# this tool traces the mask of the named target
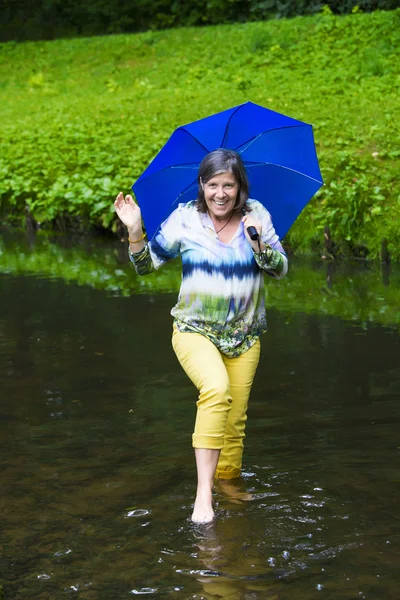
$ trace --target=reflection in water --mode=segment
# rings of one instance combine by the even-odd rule
[[[222,598],[232,600],[240,600],[244,598],[264,598],[274,600],[279,599],[279,586],[277,582],[277,572],[271,559],[266,561],[265,557],[258,547],[251,544],[252,531],[247,528],[251,525],[250,519],[237,522],[233,531],[232,524],[227,516],[221,515],[218,520],[213,526],[193,532],[197,549],[196,558],[204,567],[187,573],[196,576],[196,580],[202,585],[203,594],[205,598]]]
[[[400,546],[397,499],[393,489],[398,477],[398,435],[400,383],[399,334],[394,328],[305,314],[269,311],[269,332],[262,340],[262,356],[251,400],[243,477],[231,487],[215,486],[216,522],[207,528],[193,526],[189,520],[194,495],[195,469],[190,443],[195,410],[195,390],[179,367],[170,345],[171,322],[168,314],[176,295],[144,295],[124,298],[54,280],[4,276],[0,277],[0,386],[1,392],[0,433],[3,444],[1,510],[3,521],[0,579],[8,598],[50,598],[117,599],[139,596],[196,599],[200,598],[306,600],[313,598],[398,598],[396,571]]]
[[[129,296],[133,294],[177,292],[180,285],[180,264],[175,260],[155,273],[145,277],[134,276],[132,266],[128,258],[126,244],[116,240],[112,241],[99,237],[48,236],[43,233],[25,236],[0,230],[0,272],[16,275],[34,274],[44,277],[57,278],[108,291],[113,294]],[[302,261],[290,258],[290,276],[277,283],[266,280],[266,290],[268,297],[268,305],[291,313],[300,311],[335,315],[345,319],[379,323],[391,326],[400,325],[400,269],[391,269],[390,264],[358,262],[356,267],[344,261],[339,263],[331,260]]]

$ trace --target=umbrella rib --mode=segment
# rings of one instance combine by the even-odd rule
[[[303,173],[292,168],[274,163],[264,162],[260,162],[244,161],[245,166],[264,166],[267,164],[291,171],[300,175],[308,178],[318,182],[319,180],[312,177]],[[170,169],[188,168],[191,164],[197,170],[199,165],[196,163],[183,163],[179,165],[173,165],[160,169],[158,173]],[[154,174],[151,174],[143,178],[143,179],[150,177]],[[186,191],[190,186],[184,190]]]
[[[187,134],[191,136],[193,140],[199,144],[207,153],[209,152],[208,148],[207,148],[189,131],[185,129],[185,126],[182,126],[177,129],[179,129],[186,132]]]
[[[239,109],[243,106],[245,106],[242,104],[238,106],[237,106],[230,116],[226,125],[224,133],[220,147],[224,147],[224,142],[228,134],[228,130],[232,119],[233,117]]]
[[[180,197],[186,193],[191,187],[195,186],[197,182],[196,179],[190,184],[181,192],[179,194],[173,203],[174,204],[178,201]]]
[[[170,169],[181,168],[187,168],[193,165],[193,169],[199,170],[198,169],[199,167],[199,163],[181,163],[183,164],[175,165],[171,165],[164,167],[156,172],[156,174],[158,174],[162,172]],[[142,181],[146,180],[147,178],[152,177],[155,173],[151,173],[147,176],[144,172],[139,179]],[[136,184],[139,180],[138,180],[134,183]]]
[[[314,181],[318,183],[323,183],[323,182],[321,177],[321,181],[313,177],[295,169],[282,165],[280,165],[275,163],[261,162],[254,163],[249,161],[245,161],[244,163],[245,167],[250,166],[264,166],[269,164],[269,165],[277,167],[283,169],[291,171],[304,177]]]
[[[306,126],[310,127],[312,126],[307,124],[304,124],[300,125],[290,125],[282,127],[278,127],[263,131],[256,135],[255,137],[251,138],[246,142],[244,142],[244,144],[248,144],[240,151],[240,155],[244,152],[256,141],[262,136],[267,133],[269,133],[273,131],[279,131],[285,129],[301,127],[305,127]]]

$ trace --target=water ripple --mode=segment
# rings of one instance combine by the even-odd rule
[[[126,513],[125,518],[146,516],[150,514],[150,511],[146,509],[133,509],[135,510],[130,510]]]

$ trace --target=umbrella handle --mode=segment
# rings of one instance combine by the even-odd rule
[[[251,240],[256,241],[257,239],[258,241],[259,235],[256,228],[253,226],[249,226],[248,228],[247,226],[247,231],[251,239]]]
[[[256,228],[253,226],[249,226],[248,228],[247,226],[247,231],[251,240],[253,241],[257,241],[259,239],[259,235]],[[246,213],[245,210],[242,207],[242,213],[245,217]]]

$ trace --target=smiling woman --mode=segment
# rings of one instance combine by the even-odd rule
[[[234,175],[230,172],[225,172],[215,176],[204,185],[200,179],[201,188],[204,194],[204,201],[207,207],[210,216],[216,228],[216,233],[219,234],[232,220],[234,214],[233,210],[236,202],[238,187],[238,183]],[[239,225],[237,221],[235,229]],[[222,225],[220,229],[217,228]]]
[[[180,364],[199,391],[196,421],[193,436],[198,478],[197,492],[192,518],[194,522],[205,523],[213,521],[212,489],[214,479],[231,479],[239,477],[241,470],[247,405],[260,353],[259,335],[266,331],[263,279],[264,272],[275,278],[282,278],[287,272],[287,260],[267,210],[256,200],[248,199],[248,182],[243,164],[237,152],[225,149],[218,149],[208,154],[201,163],[198,175],[198,199],[180,205],[161,226],[151,243],[144,242],[140,209],[130,196],[117,195],[115,210],[129,231],[129,255],[138,274],[143,275],[157,269],[167,261],[180,256],[182,261],[182,281],[177,303],[171,312],[174,319],[172,344]],[[255,227],[260,238],[256,241],[251,239],[248,230],[250,226]]]
[[[197,204],[198,210],[204,213],[208,212],[218,234],[230,224],[229,228],[219,237],[222,241],[229,241],[236,230],[241,219],[241,211],[245,205],[248,195],[248,187],[246,175],[241,161],[230,160],[228,165],[226,161],[220,164],[221,155],[212,153],[203,160],[199,173],[199,188]]]

